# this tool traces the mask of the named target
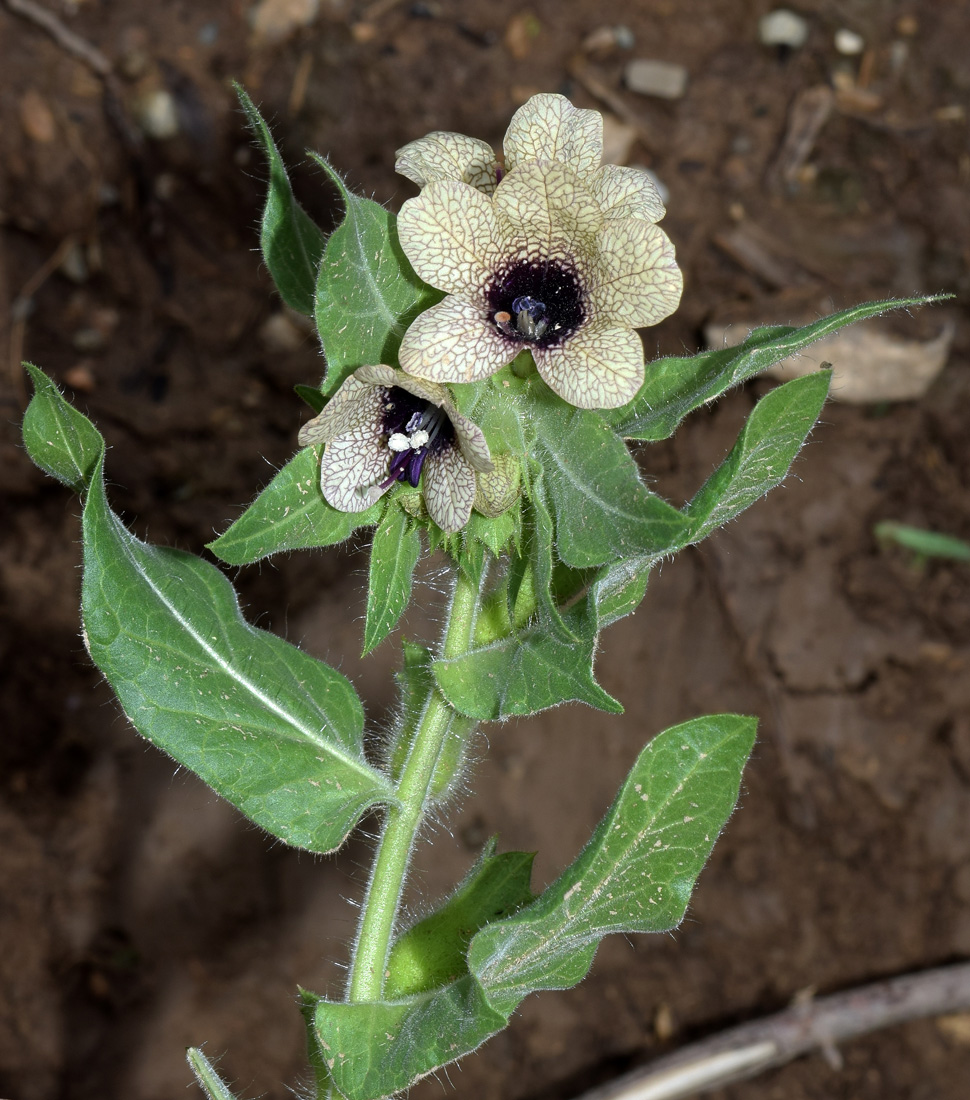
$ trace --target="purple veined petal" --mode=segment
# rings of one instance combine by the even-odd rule
[[[533,96],[515,112],[506,133],[503,145],[507,170],[511,170],[526,162],[540,160],[557,160],[568,164],[581,175],[592,173],[600,166],[603,149],[603,129],[602,116],[596,111],[577,109],[562,95],[543,93]]]
[[[645,372],[643,345],[638,335],[629,328],[594,323],[588,326],[562,346],[545,350],[537,349],[533,352],[539,374],[554,392],[572,405],[585,409],[614,408],[631,401],[643,383]]]
[[[387,475],[390,453],[380,437],[379,425],[371,424],[342,435],[331,441],[324,451],[321,462],[321,490],[326,501],[341,512],[358,512],[366,510],[387,490],[380,488]]]
[[[631,217],[653,223],[659,222],[665,215],[666,211],[658,189],[649,175],[640,169],[610,164],[603,166],[589,184],[608,220]]]
[[[589,290],[594,317],[635,327],[653,325],[673,313],[679,304],[683,286],[683,274],[677,265],[673,244],[659,227],[635,218],[608,222],[599,239],[600,248]]]
[[[459,133],[436,131],[407,144],[397,151],[395,170],[421,187],[442,180],[451,180],[465,183],[487,194],[493,193],[499,177],[499,167],[493,149],[485,142]]]
[[[489,197],[465,183],[445,180],[428,184],[417,197],[407,200],[402,206],[397,223],[398,236],[402,248],[415,271],[422,280],[437,289],[452,293],[474,289],[481,285],[497,253],[499,233],[497,220]]]
[[[502,338],[488,322],[485,305],[454,294],[417,316],[405,334],[398,354],[403,371],[436,382],[464,382],[477,381],[490,376],[513,360],[518,351],[516,345]]]
[[[379,417],[380,393],[370,384],[357,377],[359,371],[346,379],[321,412],[301,428],[298,438],[299,445],[306,446],[329,442],[338,435],[361,429]]]
[[[460,530],[468,521],[475,498],[476,488],[476,475],[457,448],[451,447],[436,454],[429,455],[425,465],[424,486],[424,498],[430,516],[443,531],[450,533]]]

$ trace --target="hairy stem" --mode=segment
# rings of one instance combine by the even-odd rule
[[[398,802],[388,809],[363,909],[347,995],[350,1002],[379,1000],[384,984],[384,972],[394,925],[406,880],[411,853],[425,815],[437,763],[456,716],[454,711],[436,687],[431,687],[398,784]],[[458,570],[441,650],[442,657],[455,657],[468,650],[480,604],[480,587]]]

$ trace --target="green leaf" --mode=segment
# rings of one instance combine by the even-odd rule
[[[742,770],[754,743],[756,719],[724,714],[691,720],[663,732],[646,746],[621,788],[614,803],[578,859],[532,905],[483,929],[473,940],[468,962],[493,1001],[497,996],[519,998],[535,990],[566,987],[584,976],[598,941],[609,932],[661,932],[677,926],[683,918],[697,878],[737,800]]]
[[[564,563],[579,568],[603,564],[613,559],[647,552],[661,555],[681,546],[688,527],[681,512],[644,488],[634,461],[622,440],[604,424],[597,413],[571,407],[551,395],[546,397],[537,389],[534,428],[536,435],[536,456],[544,469],[549,501],[555,517],[557,550]]]
[[[420,535],[417,526],[401,508],[389,507],[374,533],[371,550],[369,583],[367,600],[363,656],[373,650],[393,630],[410,599],[413,573],[421,551]]]
[[[467,956],[469,973],[436,989],[381,1002],[341,1004],[305,997],[313,1041],[325,1058],[334,1084],[342,1095],[357,1100],[376,1100],[407,1088],[420,1077],[469,1052],[507,1024],[512,1011],[529,992],[574,984],[585,976],[601,938],[608,933],[655,932],[675,927],[683,918],[694,883],[737,800],[741,773],[754,740],[755,720],[734,715],[721,715],[689,721],[662,733],[643,750],[610,809],[579,858],[541,896],[512,915],[486,923],[473,937]]]
[[[269,128],[247,93],[238,83],[233,83],[251,129],[262,147],[268,162],[270,177],[262,219],[260,241],[265,262],[283,301],[292,308],[310,317],[313,313],[316,281],[326,242],[325,235],[296,201],[285,166],[274,142]]]
[[[914,552],[919,558],[938,558],[970,562],[970,543],[946,534],[919,528],[892,521],[883,521],[875,526],[874,533],[878,539],[894,542],[899,545]]]
[[[392,946],[388,959],[385,998],[391,1000],[443,986],[467,973],[466,951],[472,935],[489,922],[507,916],[534,900],[529,885],[534,853],[512,852],[495,855],[496,843],[494,837],[486,846],[474,867],[443,906],[399,936]]]
[[[32,436],[44,425],[68,425],[63,438],[84,440],[84,455],[96,447],[100,455],[86,473],[63,457],[55,464],[73,480],[84,480],[82,617],[88,651],[116,693],[130,721],[141,734],[199,776],[249,818],[289,844],[320,852],[334,850],[368,807],[394,798],[390,782],[366,762],[363,751],[363,712],[359,701],[347,678],[283,640],[244,622],[232,586],[215,567],[185,552],[150,546],[133,537],[108,506],[103,483],[103,441],[92,425],[82,426],[54,386],[40,384],[33,399]],[[78,458],[67,442],[55,442],[50,451]]]
[[[23,422],[23,439],[29,455],[36,465],[77,492],[82,492],[89,482],[94,468],[100,459],[104,448],[104,441],[91,422],[63,399],[53,381],[39,369],[30,364],[24,364],[35,386],[35,394],[28,405]]]
[[[188,1047],[186,1054],[187,1060],[200,1086],[206,1094],[209,1100],[235,1100],[234,1095],[220,1078],[213,1065],[198,1048]]]
[[[942,300],[947,296],[924,296],[866,303],[841,311],[802,327],[772,326],[755,329],[739,346],[702,352],[692,357],[671,357],[648,363],[646,381],[635,399],[627,405],[601,413],[605,421],[623,437],[648,441],[668,438],[689,413],[747,379],[841,328],[895,309],[916,307]]]
[[[344,541],[356,529],[379,522],[386,505],[384,497],[364,512],[341,512],[329,505],[322,495],[319,485],[320,448],[310,447],[300,451],[284,466],[250,506],[223,534],[208,544],[208,548],[222,560],[233,565],[248,564],[286,550],[326,547]]]
[[[611,713],[622,713],[622,705],[596,683],[592,669],[598,626],[595,610],[588,597],[561,615],[565,631],[573,640],[566,641],[551,633],[539,619],[535,619],[519,632],[490,643],[477,646],[459,657],[434,661],[433,669],[438,686],[451,704],[463,714],[481,721],[496,720],[531,714],[567,701],[578,701]]]
[[[441,989],[392,1002],[337,1003],[303,992],[303,1007],[310,1033],[310,1048],[325,1065],[335,1087],[347,1100],[379,1100],[407,1088],[413,1081],[471,1051],[507,1025],[509,1012],[492,1007],[481,984],[471,974]]]
[[[694,497],[684,512],[691,523],[690,542],[699,541],[712,531],[735,517],[784,479],[794,459],[817,420],[828,393],[832,372],[823,370],[790,381],[774,389],[760,400],[748,418],[731,453]]]
[[[340,192],[345,208],[345,219],[330,236],[316,286],[315,316],[327,364],[327,373],[320,390],[329,397],[357,366],[372,364],[395,364],[401,337],[415,316],[442,297],[417,278],[399,245],[395,216],[373,201],[352,193],[337,172],[322,158],[313,156]]]

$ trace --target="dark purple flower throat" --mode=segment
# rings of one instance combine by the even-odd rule
[[[387,477],[380,487],[386,490],[395,480],[409,482],[413,488],[418,486],[423,464],[428,455],[439,453],[454,443],[455,433],[451,420],[443,409],[397,386],[384,388],[382,428],[391,455]]]

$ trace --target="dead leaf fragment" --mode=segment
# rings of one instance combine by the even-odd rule
[[[30,139],[38,143],[47,144],[51,143],[56,135],[56,125],[53,113],[42,95],[34,89],[29,89],[21,96],[19,106],[21,123],[25,133]]]
[[[509,21],[504,34],[503,41],[506,48],[513,58],[517,60],[524,60],[530,53],[533,45],[541,30],[541,25],[533,13],[527,11],[518,13]]]
[[[970,1013],[960,1013],[941,1017],[936,1021],[938,1029],[950,1040],[962,1046],[970,1046]]]
[[[880,328],[876,322],[870,321],[866,325],[849,327],[838,333],[817,341],[800,353],[777,363],[765,373],[781,382],[812,373],[827,361],[833,366],[831,396],[835,400],[850,404],[867,404],[916,400],[924,394],[946,363],[955,328],[952,322],[946,322],[937,336],[928,341],[904,339]],[[749,331],[761,323],[752,321],[750,325],[743,323],[730,325],[710,324],[705,329],[705,337],[710,348],[738,345],[745,339]]]
[[[261,0],[251,11],[251,23],[253,34],[253,44],[257,47],[276,45],[284,41],[298,30],[311,24],[315,19],[319,10],[319,0]]]

